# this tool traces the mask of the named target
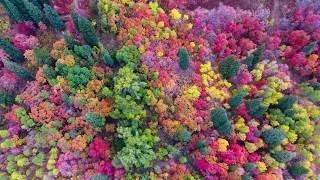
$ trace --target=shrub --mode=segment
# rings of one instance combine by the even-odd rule
[[[222,108],[217,108],[211,112],[211,118],[214,126],[218,131],[221,135],[226,136],[230,136],[232,130],[232,126],[228,118],[226,110]]]
[[[95,30],[92,26],[90,21],[84,17],[80,16],[78,16],[78,22],[77,20],[78,28],[79,31],[82,35],[82,37],[85,42],[86,43],[91,46],[97,46],[98,42],[98,38],[97,38]]]
[[[65,28],[65,24],[64,23],[61,19],[57,12],[50,6],[48,4],[44,4],[44,10],[47,15],[47,17],[49,21],[49,22],[56,30],[61,31]]]
[[[24,60],[23,55],[20,50],[19,50],[15,47],[9,42],[1,38],[0,39],[0,48],[1,48],[11,57],[13,61],[18,62],[22,62]]]
[[[19,77],[23,79],[31,81],[32,79],[33,81],[33,77],[31,73],[24,68],[19,65],[16,63],[11,61],[5,60],[3,60],[3,61],[5,68],[14,73]]]
[[[284,131],[276,128],[275,129],[271,129],[267,130],[264,132],[263,131],[262,137],[265,143],[267,143],[269,145],[277,145],[281,144],[281,142],[285,137],[285,135]]]
[[[253,117],[258,118],[262,116],[268,109],[268,107],[261,102],[263,101],[259,99],[255,99],[257,100],[254,100],[246,102],[246,105],[248,113]]]
[[[292,160],[294,156],[293,155],[291,152],[285,151],[277,151],[271,155],[274,159],[281,163],[286,163]]]
[[[262,55],[263,51],[264,48],[261,46],[259,47],[251,54],[246,58],[244,62],[248,67],[248,68],[250,71],[254,69],[257,63],[259,63]]]
[[[231,56],[227,58],[221,62],[220,61],[219,67],[219,71],[225,79],[228,79],[234,76],[238,73],[240,66],[240,62],[235,60],[233,56]]]
[[[8,0],[2,0],[1,2],[0,0],[1,5],[2,3],[7,12],[10,18],[14,21],[22,21],[24,20],[24,16],[20,13],[19,9],[11,2]]]
[[[291,175],[291,176],[295,177],[304,175],[308,173],[309,171],[308,169],[302,166],[298,165],[295,165],[288,167],[289,172]]]
[[[32,3],[27,0],[22,0],[25,7],[28,13],[28,14],[33,21],[33,22],[37,23],[41,22],[45,23],[46,22],[46,18],[43,12],[36,6]]]
[[[190,57],[186,48],[179,48],[178,52],[179,60],[179,65],[182,70],[187,70],[189,66],[190,62]]]

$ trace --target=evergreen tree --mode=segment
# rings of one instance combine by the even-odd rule
[[[315,41],[313,42],[312,42],[304,47],[303,47],[302,51],[307,57],[309,55],[315,50],[317,46],[317,42]]]
[[[236,108],[242,103],[243,99],[246,95],[246,92],[242,91],[239,92],[230,98],[230,102],[229,103],[232,108]]]
[[[277,151],[271,155],[274,159],[281,163],[286,163],[292,160],[294,156],[293,157],[293,153],[286,151]]]
[[[80,32],[80,29],[78,23],[79,15],[77,13],[73,12],[72,11],[71,15],[75,29],[79,32]]]
[[[3,60],[3,61],[5,68],[14,73],[19,77],[26,80],[30,81],[33,80],[32,74],[24,68],[19,65],[16,63],[11,61],[5,60]]]
[[[25,6],[24,7],[24,3],[20,0],[10,0],[11,3],[15,5],[18,9],[20,13],[24,18],[24,20],[30,20],[30,18],[28,14],[28,12]]]
[[[107,50],[105,50],[102,54],[102,58],[104,63],[109,66],[113,66],[114,64],[114,60],[111,56]]]
[[[2,91],[0,91],[0,108],[3,106],[8,106],[13,104],[14,102],[14,97],[10,94],[6,92]]]
[[[33,53],[37,62],[39,65],[43,65],[45,64],[50,65],[52,64],[52,60],[50,56],[49,52],[47,48],[34,48],[33,51]]]
[[[8,0],[2,0],[1,3],[3,5],[7,12],[10,18],[14,21],[22,21],[24,20],[24,16],[20,13],[19,9],[11,2]]]
[[[222,108],[215,108],[211,113],[211,118],[214,126],[218,131],[221,135],[226,136],[230,136],[232,130],[232,126],[228,118],[226,110]]]
[[[42,22],[46,22],[46,19],[44,13],[36,6],[32,3],[27,0],[22,0],[27,11],[29,16],[30,16],[33,21],[33,22],[37,23]]]
[[[258,118],[262,116],[268,109],[268,107],[261,102],[263,101],[259,99],[255,99],[257,100],[254,100],[246,102],[246,104],[247,110],[250,115],[255,118]]]
[[[295,165],[288,167],[289,172],[291,175],[291,176],[295,177],[304,175],[308,173],[309,171],[308,169],[302,166],[298,165]]]
[[[192,133],[187,130],[188,129],[185,129],[181,130],[178,134],[178,140],[182,142],[183,143],[188,143],[191,139]]]
[[[284,111],[288,109],[291,109],[293,105],[298,99],[298,97],[296,96],[285,96],[280,99],[278,105],[277,103],[277,108],[282,109],[280,110]]]
[[[264,49],[263,46],[258,47],[252,54],[251,54],[245,59],[244,63],[247,64],[248,68],[250,71],[254,69],[256,65],[256,64],[260,62],[262,56],[263,50]]]
[[[0,38],[0,48],[1,48],[11,57],[13,61],[17,62],[21,62],[25,59],[24,58],[20,50],[15,47],[9,42],[4,39]]]
[[[269,145],[277,145],[281,144],[282,140],[285,138],[285,134],[284,131],[276,128],[272,129],[269,129],[265,131],[262,135],[262,137],[265,143]]]
[[[85,42],[86,43],[91,46],[97,46],[98,42],[98,38],[97,38],[95,30],[92,26],[90,21],[84,17],[80,16],[78,18],[78,25],[79,31],[82,35],[82,37]]]
[[[44,4],[44,10],[47,15],[47,17],[50,23],[56,30],[61,31],[65,28],[65,24],[64,23],[61,19],[59,15],[52,7],[47,4]]]
[[[74,46],[79,45],[80,45],[73,37],[66,33],[63,34],[64,38],[65,43],[66,42],[68,49],[72,50],[73,48],[74,50]]]
[[[182,70],[187,70],[189,66],[190,62],[190,57],[186,48],[179,48],[178,52],[179,60],[179,65]]]
[[[219,70],[222,75],[225,79],[228,79],[234,76],[238,73],[240,66],[240,62],[235,60],[233,56],[231,56],[222,61],[219,65]]]

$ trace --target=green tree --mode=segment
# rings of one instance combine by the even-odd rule
[[[205,140],[204,139],[200,139],[200,141],[199,139],[196,145],[197,149],[201,152],[202,155],[206,155],[208,151],[208,148]]]
[[[1,48],[11,57],[13,61],[18,62],[22,62],[24,59],[23,55],[20,50],[15,47],[9,42],[4,39],[0,38],[0,48]]]
[[[79,20],[79,15],[77,13],[73,12],[71,14],[71,18],[72,18],[75,29],[79,32],[80,32],[79,23],[78,24]]]
[[[248,68],[250,71],[254,69],[257,63],[259,63],[261,59],[264,47],[262,46],[259,47],[251,54],[245,59],[244,63],[247,64]]]
[[[74,48],[74,46],[79,45],[80,45],[72,36],[66,33],[63,33],[64,39],[65,43],[66,42],[68,49],[73,50]]]
[[[134,64],[138,64],[139,63],[141,54],[140,53],[137,47],[133,45],[129,46],[124,46],[119,50],[117,51],[116,55],[116,59],[120,62],[122,62],[126,64],[130,63],[130,62]]]
[[[178,52],[179,60],[179,65],[182,70],[187,70],[189,66],[190,62],[190,57],[186,48],[179,48]]]
[[[315,41],[310,43],[304,47],[303,48],[301,51],[307,56],[311,54],[316,48],[317,46],[317,42]]]
[[[230,136],[230,135],[232,131],[232,126],[228,118],[226,110],[223,108],[215,108],[211,113],[211,118],[214,126],[218,131],[221,135],[226,136]]]
[[[33,51],[33,53],[37,62],[39,65],[43,65],[45,64],[50,65],[52,64],[52,60],[50,56],[49,52],[47,48],[34,48]]]
[[[281,163],[286,163],[292,160],[294,156],[293,157],[293,153],[286,151],[277,151],[271,155],[274,159]]]
[[[8,0],[2,0],[1,2],[6,10],[10,18],[14,21],[23,21],[25,18],[24,17],[19,10],[13,3]]]
[[[14,73],[19,77],[23,79],[31,81],[32,79],[33,81],[33,77],[31,73],[24,68],[19,65],[16,63],[11,61],[5,60],[3,60],[3,61],[5,68]]]
[[[24,18],[24,20],[31,20],[28,14],[28,11],[25,6],[23,2],[20,1],[22,0],[10,0],[10,2],[12,2],[18,9],[21,14]]]
[[[219,67],[219,71],[225,79],[228,79],[234,76],[238,73],[240,66],[240,62],[235,60],[233,56],[231,56],[227,58],[221,62],[220,61]]]
[[[268,109],[268,107],[267,106],[263,104],[261,99],[257,99],[250,101],[246,102],[246,107],[249,114],[253,117],[258,118],[262,116]]]
[[[43,22],[45,23],[46,22],[46,18],[43,12],[36,6],[32,3],[27,0],[22,0],[22,3],[23,1],[25,7],[27,10],[28,14],[33,21],[34,22],[36,23]]]
[[[91,112],[90,112],[88,113],[87,113],[84,119],[93,127],[96,128],[101,128],[103,127],[105,123],[103,118],[100,116]]]
[[[185,129],[183,129],[178,133],[178,137],[177,137],[179,141],[181,141],[183,143],[188,143],[190,141],[192,133],[188,131],[188,130],[184,128]]]
[[[281,144],[282,140],[285,138],[285,134],[284,131],[276,128],[272,129],[269,129],[264,132],[263,131],[262,137],[265,143],[267,143],[269,145],[277,145]]]
[[[236,108],[242,103],[243,99],[246,95],[247,93],[244,91],[239,91],[239,92],[235,94],[235,95],[230,98],[230,102],[229,103],[232,108]]]
[[[278,105],[277,103],[277,108],[282,109],[280,110],[284,111],[288,109],[291,109],[293,105],[298,99],[298,97],[296,96],[285,96],[280,99]]]
[[[289,167],[288,168],[289,172],[291,175],[291,176],[295,177],[304,175],[308,173],[309,171],[310,170],[302,166],[298,165],[294,165]]]
[[[59,15],[52,7],[47,4],[44,4],[44,10],[47,15],[47,17],[50,23],[56,30],[61,31],[65,28],[65,24],[64,23],[61,19]]]
[[[79,31],[82,35],[82,37],[85,42],[86,43],[91,46],[97,46],[98,42],[98,38],[97,38],[95,30],[92,26],[90,21],[84,17],[80,16],[78,16],[78,25]]]
[[[3,105],[4,106],[12,105],[14,102],[14,97],[10,94],[6,92],[2,91],[0,91],[0,109]]]

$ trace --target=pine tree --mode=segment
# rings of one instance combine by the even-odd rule
[[[215,108],[211,113],[211,118],[214,126],[218,131],[221,135],[226,136],[230,136],[232,130],[232,126],[228,118],[226,110],[222,108]]]
[[[308,173],[309,171],[308,169],[302,166],[298,165],[295,165],[288,167],[289,172],[291,175],[291,176],[295,177],[304,175]]]
[[[315,41],[313,42],[312,42],[304,47],[303,47],[302,51],[307,57],[309,55],[315,50],[317,46],[317,42]]]
[[[107,50],[105,50],[102,54],[102,58],[104,63],[109,66],[113,66],[114,64],[114,60],[111,56]]]
[[[80,29],[78,23],[79,15],[77,13],[73,12],[72,11],[71,15],[75,29],[79,32],[80,32]]]
[[[283,151],[277,151],[271,155],[274,159],[281,163],[286,163],[292,160],[294,156],[293,157],[293,153],[287,151],[281,150]]]
[[[98,42],[98,38],[97,38],[95,30],[92,26],[90,21],[84,17],[80,16],[78,18],[78,25],[79,31],[82,35],[82,37],[85,42],[86,43],[91,46],[97,46]]]
[[[23,2],[21,1],[23,0],[10,0],[10,2],[11,2],[17,7],[19,11],[22,15],[24,18],[24,20],[30,20],[30,18],[28,14],[28,11],[25,6]]]
[[[225,79],[228,79],[234,76],[238,73],[240,66],[240,62],[235,60],[233,56],[231,56],[222,61],[219,65],[219,70],[222,75]]]
[[[239,92],[230,98],[230,102],[229,103],[232,108],[236,108],[242,103],[243,99],[246,95],[246,92],[242,91]]]
[[[265,143],[269,145],[277,145],[281,144],[282,140],[285,138],[285,134],[284,131],[276,128],[272,129],[270,129],[265,131],[264,133],[263,131],[262,137]]]
[[[74,50],[74,46],[79,45],[80,45],[72,36],[66,33],[63,34],[64,38],[65,43],[66,42],[68,49],[72,50],[73,48]]]
[[[3,61],[5,68],[14,73],[19,77],[26,80],[30,81],[34,79],[33,78],[30,72],[28,71],[27,70],[16,63],[11,61],[5,60],[3,60]]]
[[[44,4],[44,10],[47,15],[47,17],[50,23],[56,30],[61,31],[65,28],[65,24],[64,23],[61,19],[59,15],[52,7],[47,4]]]
[[[259,99],[255,99],[257,100],[254,100],[246,102],[246,107],[249,114],[253,117],[258,118],[262,116],[268,109],[268,107],[261,102],[263,101]]]
[[[0,91],[0,109],[1,107],[1,106],[5,106],[12,105],[14,102],[14,97],[10,94],[6,92],[2,91]]]
[[[28,14],[35,23],[44,22],[46,22],[46,19],[44,13],[36,6],[32,3],[27,0],[22,0],[26,9],[27,9]]]
[[[298,97],[296,96],[286,96],[282,97],[279,101],[279,102],[276,107],[282,110],[283,111],[288,110],[286,109],[291,109],[293,105],[298,99]]]
[[[19,10],[13,3],[8,0],[2,0],[1,2],[6,10],[10,18],[14,21],[22,21],[24,20],[24,16],[21,14]]]
[[[50,56],[49,52],[47,48],[34,48],[33,51],[33,53],[37,62],[39,65],[43,65],[45,64],[50,65],[52,64],[52,60]]]
[[[179,48],[178,52],[179,60],[179,65],[182,70],[187,70],[189,66],[190,62],[190,57],[186,48]]]
[[[18,62],[22,62],[24,60],[23,56],[21,52],[9,42],[1,38],[0,39],[0,48],[1,48],[11,57],[13,61]]]
[[[250,71],[254,69],[257,63],[259,63],[262,56],[263,50],[264,49],[263,46],[258,47],[252,54],[251,54],[245,59],[244,63],[247,64],[248,68]]]

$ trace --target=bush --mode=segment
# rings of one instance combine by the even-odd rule
[[[0,48],[4,50],[12,59],[13,61],[18,62],[22,62],[24,59],[23,55],[20,50],[19,50],[15,47],[9,42],[1,38],[0,39]]]
[[[226,136],[230,136],[232,130],[232,126],[227,116],[227,113],[225,109],[221,108],[217,108],[211,112],[211,118],[214,126],[218,131],[221,135]]]
[[[286,163],[292,160],[294,156],[293,155],[291,152],[285,151],[277,151],[271,155],[274,159],[281,163]]]
[[[308,173],[309,171],[310,170],[302,166],[297,165],[293,165],[293,166],[288,167],[289,172],[291,175],[291,176],[295,177],[304,175]]]
[[[14,73],[19,77],[26,80],[30,81],[33,80],[33,77],[31,73],[19,65],[17,63],[6,60],[3,60],[3,61],[5,68]]]
[[[275,129],[271,129],[267,130],[264,132],[263,131],[262,137],[265,143],[267,143],[269,145],[277,145],[281,144],[282,140],[285,138],[285,134],[284,131],[276,128]]]
[[[255,99],[257,100],[254,100],[246,102],[246,107],[249,114],[253,117],[258,118],[262,116],[268,109],[268,107],[261,102],[263,101],[259,99]]]
[[[231,56],[227,58],[221,62],[220,61],[219,67],[219,71],[225,79],[228,79],[234,76],[238,73],[240,66],[240,62],[235,60],[233,56]]]
[[[49,22],[56,30],[61,31],[65,28],[65,24],[64,23],[61,19],[59,15],[52,7],[47,4],[44,4],[44,10],[47,15],[47,17],[49,21]]]
[[[259,63],[263,52],[263,47],[261,46],[259,47],[251,54],[245,59],[244,63],[247,64],[248,68],[250,71],[254,69],[257,63]]]
[[[182,70],[187,70],[189,66],[190,62],[190,57],[186,48],[179,48],[178,52],[179,60],[179,65]]]

